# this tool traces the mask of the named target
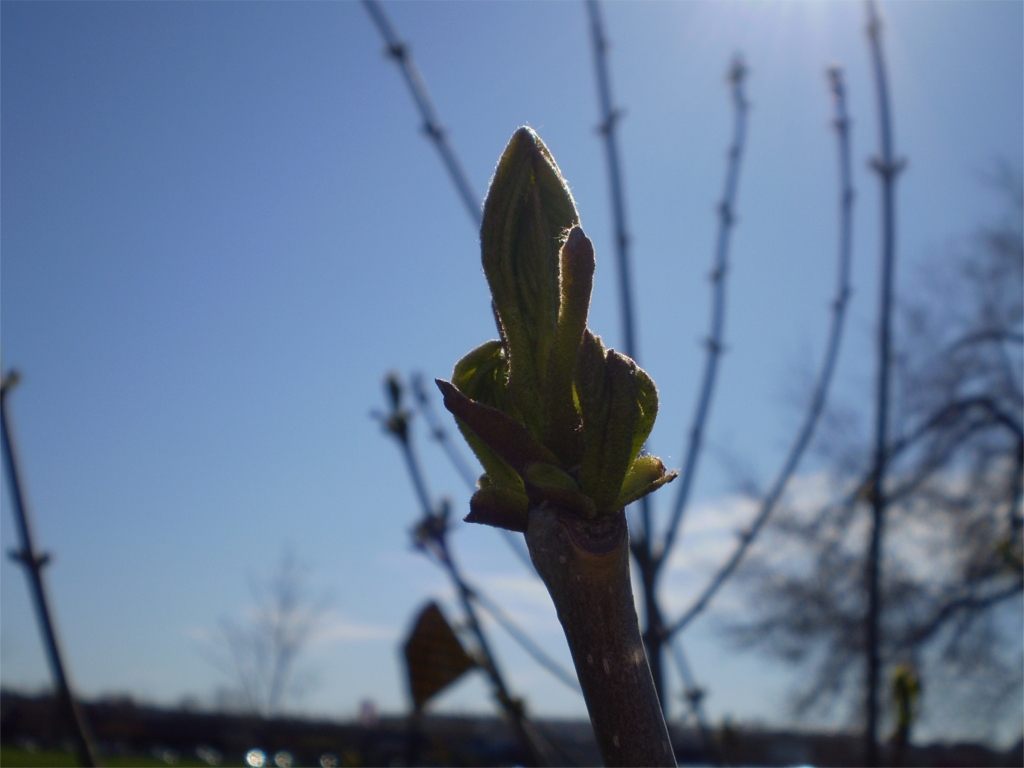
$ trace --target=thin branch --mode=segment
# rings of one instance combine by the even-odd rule
[[[418,549],[431,554],[445,568],[462,604],[469,625],[482,655],[482,665],[492,684],[495,697],[513,726],[532,764],[542,764],[550,762],[545,756],[545,747],[539,736],[527,721],[521,702],[511,696],[479,621],[470,597],[472,592],[461,573],[447,544],[448,518],[448,506],[445,501],[435,508],[424,481],[409,433],[409,413],[401,407],[401,385],[393,374],[386,380],[391,403],[391,412],[387,414],[376,413],[371,414],[380,421],[386,432],[396,439],[404,456],[411,479],[421,506],[422,518],[414,530],[414,542]]]
[[[680,631],[705,609],[717,591],[735,570],[776,506],[812,438],[826,401],[839,351],[850,292],[850,264],[854,191],[851,183],[849,127],[842,70],[837,66],[829,70],[830,82],[835,101],[836,115],[833,123],[837,131],[840,178],[840,218],[836,293],[832,303],[832,316],[826,351],[804,420],[787,457],[774,483],[762,502],[760,510],[748,529],[743,533],[731,556],[719,570],[691,606],[666,632],[668,637]]]
[[[462,201],[474,224],[478,229],[482,221],[482,213],[479,201],[456,154],[449,143],[446,132],[437,115],[425,83],[412,57],[407,44],[400,39],[378,0],[364,0],[364,5],[385,42],[387,55],[395,61],[402,73],[412,97],[423,121],[422,130],[434,144]]]
[[[490,615],[499,623],[502,627],[538,664],[546,669],[560,681],[577,694],[583,695],[576,676],[561,665],[547,654],[493,601],[476,588],[472,588],[470,596]]]
[[[636,361],[639,357],[636,344],[629,253],[630,238],[626,226],[625,201],[616,132],[616,126],[623,115],[623,111],[613,106],[607,62],[608,41],[604,34],[600,7],[597,0],[587,0],[586,5],[590,20],[593,50],[601,113],[601,122],[597,129],[604,139],[614,223],[618,265],[623,329],[624,353]]]
[[[492,601],[477,588],[473,586],[470,590],[470,597],[477,601],[536,662],[577,693],[582,694],[575,676],[549,656]],[[432,437],[441,447],[470,489],[475,489],[475,479],[471,468],[453,444],[446,429],[434,409],[423,383],[423,377],[417,374],[413,376],[411,385],[419,410],[429,425]],[[511,531],[501,530],[504,539],[535,576],[536,571],[525,549],[525,543]]]
[[[1024,439],[1024,428],[1016,419],[1000,410],[989,396],[975,396],[953,401],[944,405],[910,433],[891,443],[888,449],[887,458],[890,463],[901,453],[929,434],[938,427],[943,427],[960,418],[974,408],[988,413],[990,424],[998,424],[1005,427],[1019,440]]]
[[[906,644],[910,646],[915,646],[925,641],[941,629],[945,622],[958,613],[967,611],[973,614],[998,604],[1024,591],[1024,581],[1018,579],[1002,590],[983,596],[979,596],[972,594],[963,595],[949,601],[938,610],[928,623],[922,626],[907,639]]]
[[[673,657],[679,674],[684,686],[684,696],[697,724],[706,758],[720,765],[724,762],[712,737],[703,708],[704,689],[697,685],[680,639],[678,636],[672,644]]]
[[[878,692],[881,672],[880,643],[880,626],[881,605],[880,572],[885,507],[884,482],[887,460],[888,417],[893,280],[895,253],[895,179],[904,166],[904,161],[893,158],[890,111],[887,78],[881,40],[881,22],[873,0],[865,0],[868,19],[867,29],[870,45],[877,93],[881,154],[872,159],[872,168],[878,173],[882,187],[882,254],[878,338],[878,376],[877,380],[873,486],[871,495],[872,519],[868,560],[868,609],[865,621],[867,663],[865,731],[864,735],[866,762],[870,765],[877,765]]]
[[[413,374],[411,382],[411,387],[415,396],[419,412],[423,415],[430,429],[432,439],[439,444],[446,455],[471,492],[476,490],[476,475],[450,438],[448,431],[434,409],[421,375]],[[514,532],[503,529],[498,529],[506,543],[516,556],[532,574],[536,576],[536,571],[522,538]]]
[[[475,227],[479,228],[482,221],[482,211],[462,166],[449,143],[447,137],[434,108],[424,81],[409,51],[408,45],[400,39],[378,0],[364,0],[364,5],[385,41],[388,56],[395,60],[402,72],[412,97],[423,120],[423,130],[435,145]],[[470,488],[475,489],[476,477],[469,466],[453,447],[435,414],[426,404],[418,379],[414,377],[413,384],[422,412],[430,424],[433,436]],[[502,530],[503,538],[516,555],[531,571],[535,571],[523,544],[510,532]]]
[[[609,189],[614,225],[620,293],[620,306],[625,354],[639,363],[639,352],[637,346],[629,248],[630,238],[627,228],[622,174],[620,164],[616,128],[624,113],[613,105],[607,59],[609,43],[605,35],[600,7],[597,0],[587,0],[586,7],[589,15],[601,120],[597,130],[604,139],[606,162],[609,179]],[[640,502],[642,539],[632,543],[631,548],[638,557],[649,556],[652,539],[652,520],[651,499],[645,496]]]
[[[455,586],[467,618],[469,626],[483,655],[484,669],[491,681],[496,697],[514,726],[527,753],[531,762],[536,765],[554,764],[549,753],[551,749],[542,741],[540,736],[527,720],[521,700],[512,697],[497,664],[481,625],[471,599],[473,593],[456,565],[447,544],[447,536],[443,533],[435,539],[435,554],[448,572]]]
[[[718,207],[719,221],[714,265],[710,278],[713,288],[713,302],[710,333],[706,343],[707,354],[702,384],[697,403],[682,473],[670,521],[658,559],[667,557],[675,541],[691,488],[701,447],[703,432],[709,411],[719,359],[723,348],[725,301],[725,278],[727,273],[730,236],[735,222],[734,207],[746,130],[746,118],[749,106],[744,93],[746,68],[741,58],[736,56],[729,71],[734,107],[734,129],[733,140],[728,152],[728,162],[723,197]]]
[[[34,546],[26,496],[23,489],[19,463],[7,411],[7,397],[19,380],[18,372],[12,371],[3,376],[0,386],[0,432],[15,521],[18,528],[21,548],[10,552],[11,557],[25,568],[48,660],[54,680],[57,698],[71,732],[79,763],[84,766],[97,766],[95,745],[87,723],[72,691],[51,611],[43,577],[43,569],[51,559],[47,553],[37,553]]]
[[[1024,335],[1010,330],[997,328],[981,330],[970,334],[958,340],[949,347],[948,353],[953,353],[964,347],[982,343],[1002,344],[1003,343],[1024,344]]]

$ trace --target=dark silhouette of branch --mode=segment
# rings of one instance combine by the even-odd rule
[[[465,207],[475,227],[479,229],[482,219],[480,205],[459,160],[451,146],[434,108],[424,81],[409,52],[408,45],[400,39],[378,0],[364,0],[364,5],[385,41],[387,53],[399,66],[422,119],[424,132],[434,144]],[[414,378],[413,385],[421,411],[430,424],[433,436],[469,487],[475,489],[476,475],[452,445],[435,414],[429,406],[418,378]],[[524,544],[510,532],[502,531],[503,538],[516,555],[531,571],[535,572]],[[423,481],[420,477],[415,483]]]
[[[5,462],[15,519],[19,533],[21,548],[10,552],[11,558],[24,567],[30,584],[31,592],[59,702],[73,738],[78,760],[82,766],[96,766],[94,743],[86,722],[72,692],[50,608],[43,578],[43,567],[51,560],[48,554],[35,552],[28,510],[7,410],[7,396],[21,378],[15,370],[3,376],[0,386],[0,422]]]
[[[881,39],[881,23],[874,0],[865,0],[868,19],[867,31],[870,44],[877,96],[881,155],[873,158],[871,166],[878,173],[882,188],[882,254],[878,338],[878,361],[874,461],[871,498],[872,518],[867,568],[868,574],[868,607],[865,619],[866,651],[865,756],[868,766],[878,765],[878,695],[881,675],[880,638],[881,591],[880,582],[881,553],[886,503],[884,485],[887,457],[888,421],[892,328],[893,279],[895,255],[895,180],[905,163],[893,156],[891,121],[887,79]]]
[[[845,89],[841,67],[831,67],[828,74],[835,102],[836,116],[833,123],[837,131],[840,178],[840,218],[836,293],[832,303],[832,316],[826,351],[804,420],[777,478],[761,503],[761,508],[751,524],[742,534],[731,556],[721,567],[698,597],[676,622],[667,629],[668,636],[680,631],[705,609],[719,589],[735,570],[776,506],[810,442],[825,405],[839,351],[850,292],[849,278],[852,231],[852,210],[854,195],[851,179],[850,164],[849,118],[846,110]]]
[[[546,669],[561,682],[578,694],[583,695],[576,676],[553,659],[536,644],[496,603],[474,587],[471,592],[471,598],[477,601],[480,605],[538,664]]]
[[[1007,587],[985,595],[965,594],[950,599],[939,607],[932,618],[913,632],[905,641],[912,644],[923,643],[929,639],[945,626],[950,619],[960,613],[975,615],[990,607],[1021,594],[1024,589],[1024,580],[1018,578]]]
[[[455,446],[447,430],[434,409],[421,375],[417,373],[411,377],[411,386],[419,411],[425,419],[430,429],[432,439],[439,444],[446,455],[471,492],[476,490],[477,475]],[[536,575],[536,571],[527,551],[525,543],[520,536],[511,531],[499,529],[499,533],[516,556],[532,574]]]
[[[723,197],[718,207],[719,225],[716,242],[714,266],[710,278],[713,288],[713,302],[710,333],[706,342],[707,355],[702,383],[690,432],[688,445],[668,528],[661,549],[656,556],[660,561],[667,557],[675,541],[693,482],[714,387],[719,359],[723,348],[725,301],[725,279],[727,274],[730,236],[735,222],[735,201],[739,177],[740,166],[746,131],[746,118],[749,106],[744,93],[746,66],[738,55],[734,60],[729,72],[734,108],[734,127],[733,140],[728,152],[728,161]]]
[[[536,662],[577,693],[581,693],[578,682],[574,675],[543,651],[499,606],[476,587],[470,587],[471,598],[477,601]],[[475,490],[476,484],[472,470],[450,439],[448,432],[434,410],[420,374],[412,376],[411,386],[419,411],[425,418],[431,431],[431,437],[442,446],[443,450],[471,490]],[[523,543],[512,531],[500,530],[516,555],[521,557],[535,576],[536,572]]]
[[[613,104],[607,58],[609,43],[604,31],[600,5],[597,0],[587,0],[586,5],[590,22],[591,36],[600,110],[599,134],[603,137],[614,226],[620,293],[620,310],[623,332],[623,343],[625,354],[640,363],[635,327],[635,318],[629,248],[631,244],[626,222],[624,185],[620,164],[616,128],[624,112]],[[642,535],[630,544],[640,563],[648,559],[653,538],[651,498],[645,497],[639,501]],[[660,693],[660,662],[655,660],[652,669]],[[652,613],[649,605],[648,616]]]
[[[960,339],[951,346],[949,351],[953,352],[963,347],[969,346],[980,343],[994,343],[999,344],[1007,342],[1019,344],[1024,343],[1024,338],[1021,334],[1006,330],[997,328],[978,331]]]
[[[531,765],[545,765],[554,763],[550,748],[526,717],[522,701],[511,695],[480,622],[472,599],[474,592],[462,574],[449,547],[447,536],[449,528],[449,506],[447,500],[435,505],[432,501],[421,471],[409,431],[410,414],[402,406],[402,387],[396,376],[390,375],[385,379],[390,408],[388,414],[374,413],[387,433],[396,439],[406,462],[408,471],[421,506],[422,517],[413,530],[414,546],[437,561],[446,570],[462,605],[469,628],[474,637],[482,658],[480,662],[491,683],[494,697],[502,708],[514,729],[526,756]]]
[[[698,728],[705,754],[706,759],[717,764],[725,763],[711,734],[703,707],[704,689],[697,685],[684,650],[681,639],[677,637],[671,644],[675,663],[684,687],[683,695],[693,715]]]
[[[461,199],[475,226],[479,228],[482,218],[479,199],[474,192],[463,168],[448,140],[447,134],[438,117],[424,81],[412,57],[407,44],[401,40],[378,0],[363,0],[365,7],[385,42],[387,55],[394,60],[400,69],[423,121],[422,129],[435,146]]]
[[[483,657],[483,667],[491,682],[495,697],[511,721],[530,763],[534,765],[549,765],[555,763],[549,747],[526,717],[522,700],[511,695],[480,623],[472,601],[473,592],[454,560],[447,542],[446,506],[441,514],[435,513],[435,519],[440,525],[434,526],[429,540],[424,542],[438,561],[445,567],[459,595],[467,621]]]
[[[1023,266],[1019,191],[1009,200],[1014,217],[999,225],[998,237],[981,237],[944,272],[936,272],[934,259],[926,267],[937,281],[924,284],[925,296],[904,303],[899,376],[902,397],[893,402],[894,422],[908,426],[906,433],[887,440],[885,568],[881,575],[882,628],[878,637],[885,678],[902,663],[915,663],[927,682],[928,695],[938,708],[960,717],[1012,723],[1021,670],[1014,660],[1016,616],[1024,588],[1019,519],[1024,462],[1020,389],[1005,374],[1008,365],[1019,370],[1022,351],[1020,283]],[[815,511],[782,508],[774,515],[773,544],[748,571],[753,621],[741,620],[735,635],[744,645],[760,647],[778,658],[810,667],[799,703],[806,707],[832,703],[848,692],[862,708],[867,637],[864,627],[868,599],[867,542],[860,522],[869,523],[875,470],[868,450],[862,463],[841,459],[829,470],[838,499]],[[856,439],[839,432],[832,441]],[[1006,339],[994,347],[987,338]]]
[[[627,230],[622,175],[619,162],[616,127],[624,112],[613,106],[607,63],[608,41],[604,34],[600,7],[597,0],[587,0],[586,6],[589,14],[601,116],[601,122],[597,128],[604,140],[609,180],[618,264],[624,351],[626,355],[639,362],[636,340],[629,252],[630,238]]]

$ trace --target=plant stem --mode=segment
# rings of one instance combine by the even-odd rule
[[[535,567],[548,588],[564,630],[588,708],[601,756],[606,766],[676,766],[674,754],[639,630],[630,579],[628,529],[623,511],[588,522],[571,513],[543,504],[531,509],[526,538]]]

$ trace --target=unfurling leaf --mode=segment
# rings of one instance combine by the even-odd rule
[[[438,379],[436,383],[442,393],[445,407],[459,419],[504,461],[522,477],[527,465],[536,462],[557,464],[557,460],[548,448],[535,439],[524,426],[511,417],[492,407],[481,404],[468,398],[456,389],[451,383]]]
[[[635,460],[639,455],[654,425],[658,410],[658,398],[657,389],[652,379],[644,370],[637,366],[636,371],[636,377],[638,400],[640,411],[637,422],[632,446],[631,461]]]
[[[594,247],[580,227],[573,197],[547,147],[529,127],[516,131],[499,160],[485,203],[481,233],[482,259],[501,339],[487,342],[468,353],[455,367],[451,383],[438,380],[446,408],[455,416],[460,430],[485,469],[466,521],[525,531],[529,507],[548,503],[586,518],[610,514],[675,478],[656,458],[639,456],[653,426],[658,408],[657,389],[649,376],[627,357],[608,349],[586,328],[595,269]]]
[[[582,489],[595,501],[599,514],[614,511],[614,504],[632,460],[632,450],[641,410],[638,397],[637,368],[632,360],[612,350],[605,352],[599,338],[586,332],[577,364],[576,382],[583,422],[585,452],[579,473]]]
[[[538,488],[579,490],[579,486],[572,477],[557,467],[550,464],[538,462],[526,466],[523,477],[526,482]]]
[[[678,473],[674,471],[667,474],[663,464],[659,458],[652,456],[642,456],[635,459],[624,480],[620,493],[613,506],[617,509],[632,503],[647,495],[663,485],[675,479]]]
[[[485,200],[481,233],[482,262],[510,357],[510,388],[513,400],[529,429],[540,439],[544,433],[543,388],[559,315],[559,251],[566,232],[579,222],[572,196],[552,156],[535,132],[525,127],[516,131],[499,161]]]
[[[503,342],[499,340],[493,340],[484,343],[467,354],[456,364],[452,377],[452,383],[458,390],[471,399],[498,409],[506,413],[513,413],[513,408],[507,392],[508,380],[508,361]]]
[[[559,507],[573,511],[586,518],[593,518],[597,511],[594,501],[580,490],[579,486],[571,476],[554,466],[538,463],[528,466],[524,477],[529,498],[536,503],[547,501]]]
[[[578,225],[571,230],[560,252],[560,307],[554,343],[549,361],[546,385],[546,401],[548,406],[545,423],[545,441],[567,466],[577,465],[582,458],[584,448],[581,430],[581,421],[573,396],[573,380],[577,357],[586,327],[595,266],[593,245]]]
[[[518,532],[525,532],[527,527],[529,503],[529,499],[525,493],[502,487],[489,486],[476,491],[470,501],[470,514],[465,518],[466,522],[485,524]]]
[[[452,382],[457,389],[468,398],[506,413],[513,411],[507,390],[508,368],[507,358],[502,341],[493,340],[481,345],[470,352],[457,363],[453,373]],[[482,480],[501,486],[523,490],[522,478],[498,454],[472,431],[463,420],[458,419],[456,424],[486,472]]]

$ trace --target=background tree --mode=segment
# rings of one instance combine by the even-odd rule
[[[891,682],[901,664],[913,664],[921,680],[922,714],[938,723],[956,716],[989,729],[1019,723],[1022,680],[1021,640],[1022,540],[1021,486],[1024,479],[1024,430],[1022,426],[1022,236],[1022,192],[1020,176],[1002,168],[996,180],[1008,203],[1008,213],[997,225],[984,228],[945,257],[920,265],[914,274],[912,296],[899,307],[893,414],[894,434],[887,449],[886,538],[881,560],[881,628],[879,648],[884,680]],[[831,409],[819,444],[830,486],[831,502],[810,510],[792,502],[769,528],[770,546],[764,546],[745,577],[752,619],[732,629],[740,643],[807,667],[806,683],[793,699],[797,713],[844,704],[852,715],[861,694],[865,635],[860,629],[866,609],[865,543],[873,474],[872,457],[860,433],[860,414],[851,409]]]
[[[296,699],[308,686],[311,681],[296,674],[296,662],[308,645],[323,617],[327,599],[316,600],[310,595],[300,566],[292,552],[285,550],[273,572],[262,580],[250,582],[251,603],[244,623],[223,617],[220,630],[221,651],[211,659],[234,682],[217,693],[221,705],[268,716],[280,713],[290,699]]]

